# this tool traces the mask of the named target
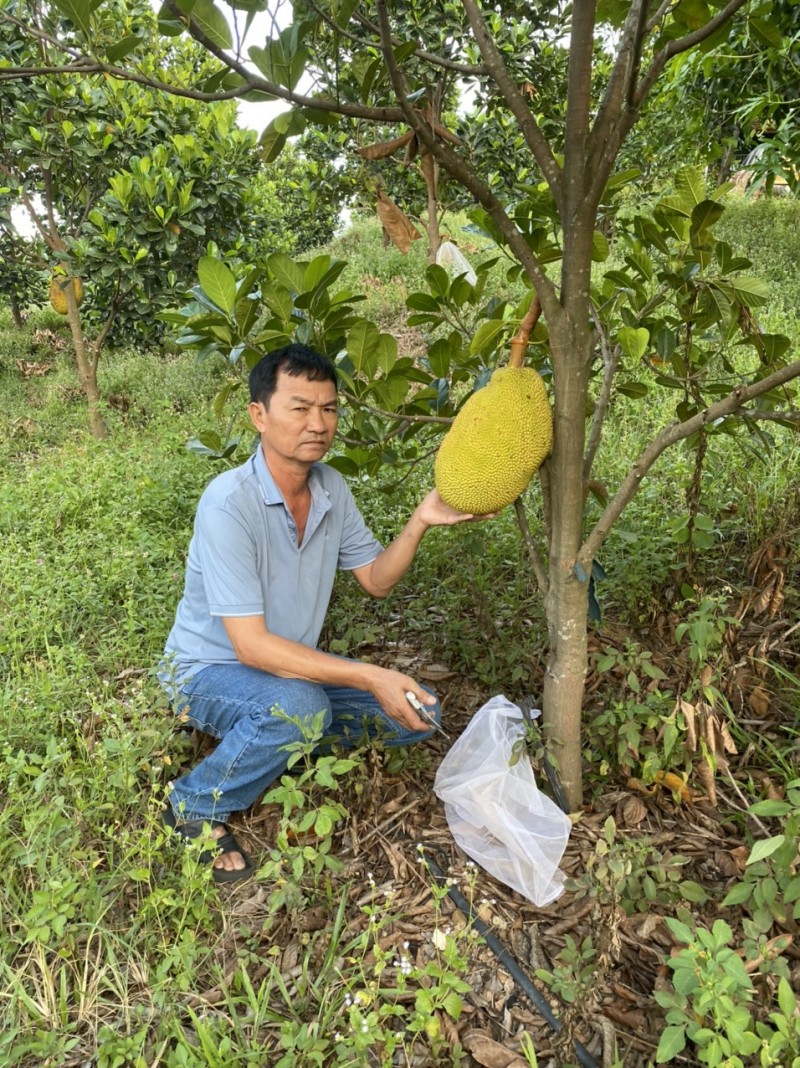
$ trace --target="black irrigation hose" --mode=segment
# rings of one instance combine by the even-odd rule
[[[559,1033],[562,1025],[546,1000],[536,988],[510,952],[500,941],[490,928],[476,915],[469,902],[451,885],[447,885],[447,878],[444,873],[423,849],[421,855],[434,877],[447,887],[447,893],[460,911],[464,913],[506,970],[522,991],[529,999],[554,1032]],[[575,1040],[575,1049],[579,1064],[585,1068],[601,1068],[589,1052],[579,1041]]]

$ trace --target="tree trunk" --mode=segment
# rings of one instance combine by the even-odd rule
[[[73,287],[69,284],[64,291],[67,299],[68,317],[79,378],[87,399],[89,428],[94,437],[101,440],[108,439],[108,431],[102,415],[101,398],[97,380],[97,360],[88,353],[77,304],[75,300]]]
[[[549,658],[543,693],[543,712],[545,729],[572,812],[582,804],[581,719],[587,660],[588,577],[575,568],[576,558],[582,543],[584,496],[581,473],[585,431],[585,406],[588,377],[586,371],[591,340],[587,326],[575,328],[568,314],[551,335],[554,369],[554,448],[549,464],[551,523],[549,566],[549,587],[546,606],[549,637]]]
[[[554,553],[551,557],[550,583],[547,604],[549,639],[549,658],[543,693],[545,735],[552,758],[558,769],[571,811],[578,811],[582,802],[582,761],[581,722],[587,660],[587,636],[588,584],[579,582],[573,574],[571,561]]]
[[[14,295],[11,295],[10,300],[11,315],[14,326],[18,329],[22,329],[24,325],[24,320],[18,300]]]
[[[438,184],[438,166],[432,154],[428,153],[422,156],[422,168],[425,179],[427,191],[427,221],[426,226],[428,241],[428,261],[431,265],[436,262],[436,256],[441,243],[438,212],[439,207],[437,190]]]

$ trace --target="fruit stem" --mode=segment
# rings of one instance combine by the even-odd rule
[[[509,362],[509,367],[522,367],[530,334],[536,325],[541,314],[542,307],[538,296],[534,296],[529,309],[520,323],[517,333],[512,339],[510,344],[511,352]]]

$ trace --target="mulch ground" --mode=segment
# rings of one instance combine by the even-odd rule
[[[665,960],[676,945],[663,919],[678,905],[693,911],[704,927],[723,914],[718,905],[743,871],[747,853],[741,827],[723,815],[729,801],[733,812],[742,803],[719,788],[715,806],[702,797],[678,801],[669,789],[643,790],[611,783],[585,808],[572,830],[561,868],[567,878],[578,881],[596,861],[595,849],[608,817],[613,816],[620,834],[654,849],[664,867],[677,856],[681,879],[700,884],[709,896],[705,905],[672,899],[671,906],[657,900],[628,916],[615,904],[568,889],[550,906],[540,909],[481,870],[470,878],[466,857],[455,844],[433,786],[435,771],[449,743],[437,736],[427,743],[430,760],[412,762],[396,774],[389,773],[380,752],[370,762],[370,782],[358,797],[346,798],[351,817],[337,840],[337,854],[346,866],[341,878],[352,883],[347,929],[353,934],[367,925],[362,906],[391,894],[391,912],[399,918],[382,932],[382,945],[405,944],[405,952],[421,966],[434,955],[433,932],[444,926],[456,931],[478,916],[551,1006],[560,1026],[558,1034],[484,940],[472,941],[463,1014],[457,1022],[440,1013],[440,1026],[453,1055],[435,1064],[483,1065],[489,1068],[523,1068],[519,1034],[527,1031],[533,1038],[540,1068],[577,1062],[573,1041],[583,1044],[582,1064],[640,1066],[652,1065],[664,1018],[652,995],[670,982]],[[599,955],[589,987],[572,1006],[555,997],[535,975],[538,968],[550,971],[570,938],[579,946],[590,936]],[[281,946],[281,973],[290,978],[302,953],[301,944],[309,931],[325,932],[332,920],[323,906],[292,915],[281,914],[269,931],[269,946]],[[449,731],[456,737],[487,697],[460,677],[441,678],[441,669],[434,669]],[[274,807],[257,806],[237,823],[237,832],[254,854],[270,850],[279,816]],[[269,887],[253,884],[225,892],[232,919],[266,917]],[[419,845],[440,871],[456,881],[456,891],[472,897],[472,919],[447,896],[437,908],[432,887],[433,876],[420,862]],[[197,1004],[216,1000],[220,991],[198,992]],[[791,945],[787,954],[799,981],[798,952]],[[429,1051],[420,1050],[412,1065],[432,1064]],[[696,1064],[689,1055],[674,1063]]]

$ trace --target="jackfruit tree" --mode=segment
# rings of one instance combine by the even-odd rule
[[[266,9],[266,0],[223,6],[208,0],[166,0],[159,15],[162,33],[193,36],[217,62],[216,72],[165,87],[203,100],[229,95],[285,101],[288,109],[268,126],[261,143],[270,154],[311,126],[349,120],[415,134],[419,150],[472,199],[471,223],[489,237],[526,291],[513,302],[486,291],[488,272],[479,268],[475,283],[429,266],[426,292],[410,294],[411,322],[431,330],[431,345],[422,364],[399,354],[394,340],[357,314],[353,295],[333,288],[343,267],[320,255],[303,264],[275,254],[255,273],[212,255],[201,260],[196,303],[172,318],[194,329],[204,345],[249,363],[290,333],[338,355],[353,408],[350,455],[339,459],[343,470],[371,469],[414,454],[415,443],[449,426],[471,382],[480,385],[507,360],[507,343],[522,332],[525,362],[546,380],[554,417],[552,451],[539,471],[538,488],[514,502],[530,562],[546,606],[550,650],[542,694],[545,722],[571,806],[582,800],[581,717],[587,661],[589,591],[596,558],[614,525],[663,451],[677,442],[733,430],[737,414],[746,428],[791,414],[800,361],[788,361],[789,339],[761,330],[753,313],[768,292],[714,228],[725,209],[724,196],[699,168],[673,168],[674,184],[653,209],[618,215],[619,194],[635,185],[641,171],[617,167],[621,153],[661,78],[686,54],[723,47],[734,15],[769,33],[770,0],[646,4],[644,0],[484,5],[479,0],[294,2],[292,23],[244,43],[255,12]],[[676,391],[675,419],[658,429],[617,487],[599,487],[592,475],[605,424],[620,397],[643,397],[652,382]],[[443,72],[454,72],[476,97],[492,137],[506,137],[504,159],[439,135],[428,108]],[[120,73],[93,30],[105,7],[86,0],[55,0],[82,36],[81,63],[93,71]],[[619,248],[618,264],[606,269],[610,234]],[[539,540],[527,524],[531,508],[541,513]],[[204,444],[218,455],[229,455],[229,442]],[[256,297],[267,316],[257,316]]]

